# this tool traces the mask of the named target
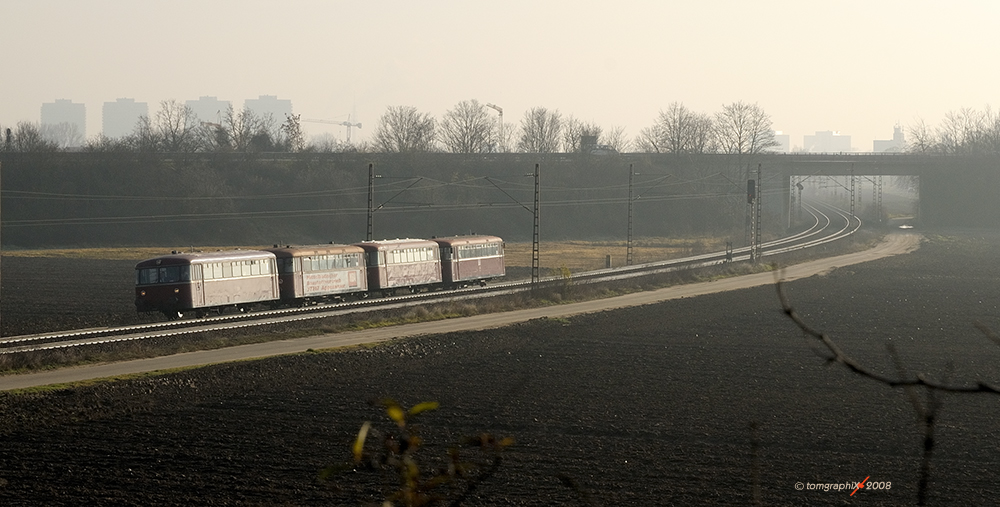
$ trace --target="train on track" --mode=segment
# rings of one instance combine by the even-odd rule
[[[386,296],[430,290],[454,289],[487,282],[505,275],[504,242],[497,236],[468,235],[429,239],[400,239],[363,242],[349,245],[335,244],[308,246],[275,246],[269,249],[179,253],[144,260],[136,265],[135,301],[137,312],[160,312],[172,320],[192,315],[200,317],[230,309],[246,311],[255,306],[301,306],[348,299]]]

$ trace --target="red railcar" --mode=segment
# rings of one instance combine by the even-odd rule
[[[440,249],[443,282],[448,286],[466,286],[474,283],[485,284],[488,280],[505,276],[504,249],[503,239],[495,236],[468,235],[434,239]]]
[[[309,302],[340,298],[347,294],[365,293],[368,288],[365,270],[364,249],[358,246],[329,244],[325,245],[290,247],[265,249],[276,256],[281,300],[286,303],[295,302]]]
[[[136,308],[138,312],[162,312],[170,318],[182,318],[188,311],[203,315],[212,310],[219,311],[227,307],[245,309],[255,303],[276,301],[279,296],[274,253],[251,250],[237,250],[206,253],[177,253],[145,260],[136,265]]]
[[[432,241],[417,239],[395,239],[357,243],[366,253],[369,291],[378,291],[384,293],[390,293],[406,290],[412,292],[430,285],[441,284],[442,278],[438,244]]]

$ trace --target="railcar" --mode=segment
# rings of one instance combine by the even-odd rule
[[[442,283],[442,276],[439,245],[433,241],[418,239],[397,239],[357,243],[356,246],[365,250],[369,291],[388,295],[407,291],[413,292]]]
[[[276,256],[280,297],[283,304],[308,304],[326,300],[341,299],[349,295],[364,294],[368,289],[364,258],[365,251],[359,246],[330,244],[329,245],[276,247],[265,250],[272,253]]]
[[[501,238],[494,236],[471,235],[432,239],[439,245],[442,269],[443,284],[447,287],[460,287],[475,284],[485,285],[486,281],[505,276],[504,249],[504,244]]]
[[[244,311],[254,304],[279,300],[278,280],[275,255],[270,252],[250,250],[235,250],[206,253],[177,253],[145,260],[136,265],[136,308],[138,312],[161,312],[171,319],[182,318],[191,311],[202,317],[211,311],[220,312],[229,306]]]

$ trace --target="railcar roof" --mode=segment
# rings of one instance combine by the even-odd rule
[[[384,240],[356,243],[356,245],[365,249],[386,250],[401,248],[432,247],[437,247],[437,243],[430,240],[405,238],[407,239],[402,239]]]
[[[464,245],[471,245],[503,242],[502,238],[496,236],[480,235],[461,235],[463,236],[441,237],[432,240],[441,245],[453,246]]]
[[[277,256],[282,257],[299,257],[317,255],[339,254],[348,253],[362,253],[365,251],[360,247],[355,245],[333,244],[323,244],[319,245],[291,246],[271,248],[264,250],[273,253]]]
[[[272,252],[257,250],[228,250],[230,251],[201,252],[179,253],[157,257],[141,261],[136,266],[136,268],[149,267],[163,265],[172,265],[195,264],[214,262],[240,261],[247,260],[273,259],[275,256]]]

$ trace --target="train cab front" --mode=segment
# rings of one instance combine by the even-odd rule
[[[182,318],[185,312],[189,311],[194,307],[191,289],[190,265],[167,265],[145,266],[140,264],[136,269],[135,303],[137,312],[141,313],[152,312],[161,312],[169,318]]]

